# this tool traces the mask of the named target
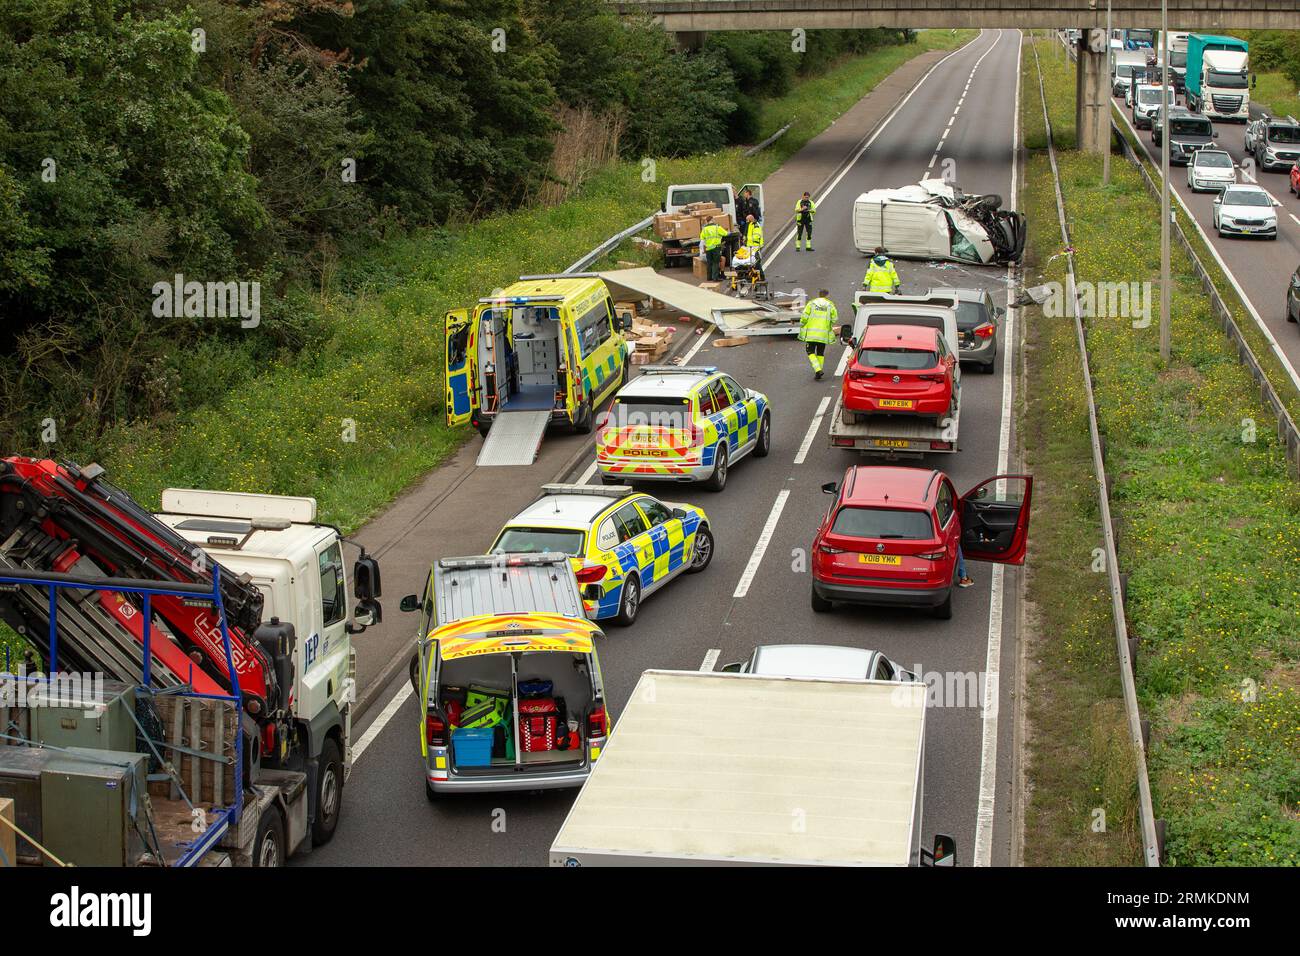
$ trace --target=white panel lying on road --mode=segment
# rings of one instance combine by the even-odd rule
[[[551,865],[729,864],[910,865],[918,860],[926,684],[768,677],[743,674],[649,670],[642,675],[605,748],[550,849]]]
[[[749,335],[776,334],[793,334],[798,331],[799,317],[795,313],[777,306],[735,298],[660,274],[651,267],[603,271],[596,274],[608,284],[620,289],[658,300],[685,314],[714,325],[725,332]]]

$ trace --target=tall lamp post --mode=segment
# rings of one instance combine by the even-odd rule
[[[1171,294],[1170,279],[1170,234],[1171,222],[1170,179],[1170,141],[1172,130],[1171,108],[1168,102],[1169,77],[1168,32],[1168,0],[1161,0],[1161,35],[1167,46],[1162,62],[1161,97],[1163,117],[1161,144],[1162,189],[1161,194],[1161,287],[1160,318],[1160,355],[1163,362],[1168,363],[1171,354],[1170,329]]]
[[[1113,55],[1111,42],[1112,22],[1112,11],[1111,0],[1107,0],[1106,15],[1106,70],[1105,83],[1108,97],[1104,116],[1106,129],[1104,138],[1103,161],[1103,185],[1110,185],[1110,158],[1111,146],[1110,125],[1111,109],[1109,103],[1109,95],[1113,89],[1111,85],[1113,72]]]

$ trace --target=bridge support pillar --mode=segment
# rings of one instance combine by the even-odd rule
[[[684,51],[697,51],[702,48],[704,42],[709,33],[702,31],[680,31],[673,34],[677,49]]]
[[[1107,66],[1107,56],[1105,52],[1094,52],[1088,41],[1090,31],[1084,31],[1076,49],[1076,114],[1077,148],[1082,151],[1100,154],[1110,147],[1111,139],[1110,79]]]

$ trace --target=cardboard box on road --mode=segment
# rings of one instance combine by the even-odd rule
[[[708,279],[708,265],[707,260],[698,257],[692,258],[692,265],[693,275],[698,278]]]

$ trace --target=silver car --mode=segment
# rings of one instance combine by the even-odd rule
[[[915,673],[906,670],[879,652],[863,648],[828,645],[792,645],[763,645],[756,648],[747,661],[723,665],[721,671],[767,676],[915,682],[919,679]]]
[[[932,289],[933,294],[944,292],[955,294],[958,300],[957,318],[960,361],[977,364],[982,372],[989,374],[995,372],[997,351],[997,334],[1005,309],[994,305],[988,290],[970,288]]]

